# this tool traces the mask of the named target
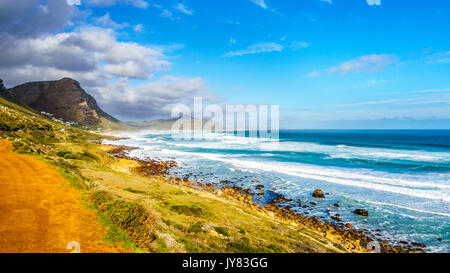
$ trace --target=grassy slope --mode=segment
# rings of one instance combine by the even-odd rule
[[[98,211],[102,223],[110,227],[110,231],[105,240],[115,243],[122,243],[132,252],[149,250],[155,252],[339,252],[341,248],[336,246],[314,231],[299,228],[262,215],[240,205],[218,199],[212,195],[163,183],[156,178],[150,179],[126,172],[132,162],[111,157],[101,145],[95,144],[89,140],[97,140],[103,137],[79,128],[69,127],[54,121],[0,98],[0,137],[10,139],[16,152],[32,154],[37,158],[58,167],[63,176],[70,181],[72,186],[82,189],[87,193],[100,190],[105,190],[113,194],[114,198],[135,204],[144,205],[154,217],[152,218],[156,223],[155,239],[143,249],[127,229],[112,220],[106,209]],[[90,205],[95,209],[99,206]]]
[[[121,122],[114,122],[107,119],[101,116],[99,126],[102,130],[110,132],[113,131],[135,131],[136,129],[131,127],[125,123]]]

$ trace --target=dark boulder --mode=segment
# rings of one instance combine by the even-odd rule
[[[323,190],[317,189],[313,192],[313,195],[311,195],[315,198],[325,198],[325,196],[322,191]]]
[[[361,216],[368,216],[368,211],[363,209],[356,209],[354,212],[354,214]]]
[[[263,190],[264,189],[264,185],[258,185],[254,188],[257,190]]]
[[[421,243],[420,243],[415,242],[411,243],[411,245],[422,248],[425,248],[427,246],[425,244]]]

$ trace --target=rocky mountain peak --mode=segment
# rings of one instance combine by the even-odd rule
[[[38,111],[49,113],[58,118],[90,126],[98,126],[103,118],[112,122],[119,122],[118,120],[104,112],[98,105],[95,99],[84,90],[78,81],[70,78],[65,78],[55,81],[28,82],[17,86],[8,90],[13,97],[15,101],[23,105],[26,105]]]

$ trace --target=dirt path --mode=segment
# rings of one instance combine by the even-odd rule
[[[80,202],[81,193],[69,187],[68,182],[61,177],[54,168],[31,157],[16,154],[12,152],[10,141],[0,140],[0,252],[40,252],[60,252],[67,253],[71,251],[66,248],[69,242],[75,241],[79,243],[81,252],[119,252],[119,249],[101,240],[107,229],[97,221],[97,215],[93,212],[86,209]]]

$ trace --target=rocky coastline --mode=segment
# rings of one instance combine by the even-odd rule
[[[279,194],[269,202],[263,205],[258,204],[253,200],[254,196],[260,196],[264,195],[264,185],[259,185],[255,187],[256,192],[250,189],[241,187],[231,181],[222,181],[215,183],[203,183],[186,178],[176,177],[177,172],[171,172],[172,169],[181,168],[177,163],[175,159],[166,161],[155,158],[149,158],[141,159],[129,156],[130,150],[138,149],[137,147],[119,146],[111,146],[108,153],[117,158],[129,160],[136,162],[136,166],[132,168],[131,172],[147,178],[152,178],[157,177],[159,181],[202,192],[212,195],[217,198],[241,205],[256,211],[265,216],[274,218],[289,224],[294,227],[310,229],[320,234],[325,238],[334,242],[347,251],[353,252],[398,253],[424,253],[426,245],[415,242],[396,241],[389,239],[383,238],[379,230],[374,232],[367,230],[360,230],[356,229],[349,223],[344,223],[340,218],[339,214],[330,215],[329,220],[315,216],[308,216],[308,212],[300,213],[295,211],[289,203],[293,201]],[[356,208],[353,213],[362,217],[368,217],[370,213],[366,210],[361,208]],[[325,198],[329,193],[324,194],[322,190],[318,189],[311,193],[314,198]],[[298,206],[303,207],[313,207],[315,203],[303,204],[298,200]],[[339,204],[334,204],[335,207],[339,207]]]

